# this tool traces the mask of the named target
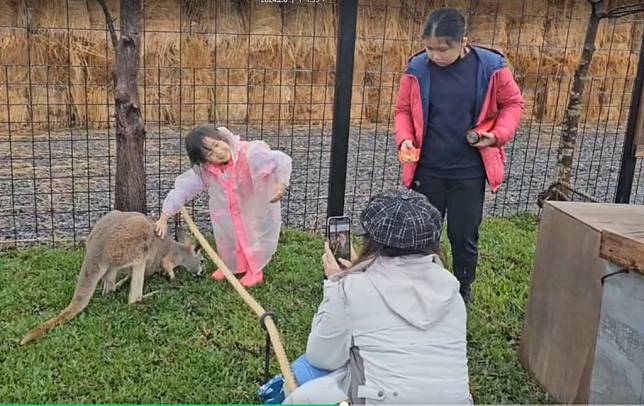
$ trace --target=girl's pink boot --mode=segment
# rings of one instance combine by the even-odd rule
[[[223,272],[224,271],[218,270],[214,272],[213,272],[211,276],[212,279],[216,281],[222,281],[226,278]],[[235,275],[240,275],[245,273],[247,271],[242,271],[238,272],[234,272]]]
[[[245,276],[244,277],[240,279],[240,282],[244,287],[249,288],[254,286],[263,282],[263,272],[259,271],[261,272],[255,273],[247,272]]]

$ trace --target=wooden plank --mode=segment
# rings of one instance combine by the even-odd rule
[[[587,404],[590,391],[590,383],[592,372],[592,361],[596,340],[602,296],[601,278],[606,274],[606,262],[598,257],[601,233],[584,222],[549,204],[544,206],[535,256],[529,296],[520,351],[522,363],[525,367],[558,403]]]
[[[644,157],[644,85],[642,87],[638,112],[636,119],[634,139],[635,141],[635,157]]]
[[[635,270],[644,274],[644,239],[640,238],[635,238],[608,230],[602,230],[601,235],[600,252],[599,256],[602,258],[631,270]]]
[[[615,232],[626,234],[637,231],[644,231],[644,206],[640,205],[636,205],[604,203],[565,202],[547,201],[543,203],[550,205],[571,217],[574,218],[592,228],[598,232],[605,229],[610,229]]]

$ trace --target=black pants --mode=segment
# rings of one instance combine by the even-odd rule
[[[461,292],[468,291],[475,277],[478,255],[479,226],[482,220],[483,206],[485,194],[485,178],[465,179],[445,179],[417,174],[413,184],[412,188],[428,197],[429,201],[440,211],[444,219],[447,214],[447,231],[452,251],[452,262],[454,274],[461,284]]]

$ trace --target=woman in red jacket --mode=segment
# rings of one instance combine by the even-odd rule
[[[452,249],[454,273],[460,283],[461,294],[467,303],[471,298],[471,285],[474,280],[478,256],[479,228],[482,218],[486,179],[495,193],[503,182],[505,157],[504,145],[511,140],[519,123],[524,104],[523,98],[503,55],[493,50],[469,45],[465,33],[466,26],[464,16],[456,9],[442,8],[430,14],[423,31],[422,40],[425,50],[412,57],[401,79],[395,114],[396,141],[403,161],[403,183],[408,187],[425,194],[433,205],[447,218],[448,235]],[[476,138],[469,143],[465,135],[472,129],[476,130]]]

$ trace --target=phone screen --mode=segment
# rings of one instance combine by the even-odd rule
[[[330,217],[328,220],[328,229],[327,236],[330,248],[336,259],[344,259],[350,262],[351,258],[351,246],[350,231],[351,221],[349,217],[344,216],[340,217]]]

